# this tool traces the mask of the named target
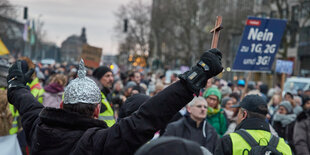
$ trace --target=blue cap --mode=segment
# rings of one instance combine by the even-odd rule
[[[238,80],[237,86],[238,85],[245,86],[245,81],[243,80]]]

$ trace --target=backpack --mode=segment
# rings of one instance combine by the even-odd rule
[[[251,149],[250,151],[247,149],[243,150],[243,154],[246,152],[248,152],[248,155],[281,155],[283,154],[276,149],[276,148],[279,142],[279,138],[273,135],[271,136],[270,141],[269,141],[267,146],[260,146],[256,141],[246,130],[242,129],[238,130],[235,132],[238,134],[250,145]]]

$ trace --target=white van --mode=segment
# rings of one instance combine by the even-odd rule
[[[283,91],[284,95],[286,92],[294,93],[292,94],[297,94],[297,91],[300,89],[304,91],[310,89],[310,78],[296,77],[290,77],[292,78],[287,78],[287,79],[284,85],[284,93]]]

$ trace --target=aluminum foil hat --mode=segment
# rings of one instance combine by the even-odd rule
[[[65,88],[64,95],[64,99],[63,103],[66,104],[71,104],[84,103],[93,104],[100,103],[101,99],[101,94],[100,90],[94,81],[87,77],[86,76],[86,72],[83,59],[82,58],[79,65],[78,76],[78,77],[70,82],[68,86]]]

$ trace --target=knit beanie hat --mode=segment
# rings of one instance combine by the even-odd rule
[[[225,107],[227,103],[231,98],[229,97],[225,97],[223,99],[222,98],[221,107]]]
[[[213,95],[217,96],[219,101],[221,101],[221,94],[219,90],[216,88],[212,87],[208,89],[204,92],[203,97],[206,98],[211,95]]]
[[[290,102],[288,101],[282,101],[279,106],[283,106],[287,111],[288,113],[289,114],[293,112],[293,108]]]
[[[110,68],[106,66],[101,66],[97,68],[96,68],[93,73],[93,76],[99,80],[103,77],[101,76],[103,76],[108,72],[112,72]]]
[[[225,86],[221,88],[221,93],[223,96],[231,94],[232,92],[231,88],[227,86]]]
[[[128,88],[132,88],[137,85],[134,81],[129,81],[126,85],[125,90],[130,89]]]

